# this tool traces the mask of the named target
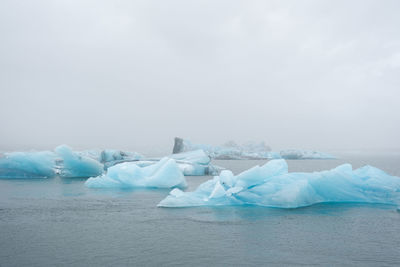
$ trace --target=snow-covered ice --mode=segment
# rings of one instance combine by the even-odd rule
[[[108,168],[107,173],[97,177],[89,178],[84,185],[91,188],[129,188],[142,187],[159,188],[186,187],[186,181],[181,170],[174,160],[166,157],[149,166],[141,167],[133,162],[125,162]]]
[[[282,159],[268,161],[264,166],[256,166],[235,176],[228,170],[222,171],[220,175],[202,184],[193,192],[184,192],[175,188],[167,197],[157,205],[161,207],[217,206],[222,205],[254,205],[283,208],[296,208],[324,202],[351,202],[393,204],[399,204],[400,196],[400,177],[390,176],[383,171],[371,166],[367,166],[354,170],[350,164],[343,164],[331,170],[309,173],[289,173],[286,161]]]

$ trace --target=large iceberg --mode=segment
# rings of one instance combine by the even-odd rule
[[[91,188],[129,188],[144,187],[159,188],[186,187],[186,181],[179,167],[174,160],[166,157],[151,165],[143,167],[138,166],[135,162],[125,162],[108,168],[107,173],[97,177],[89,178],[84,185]]]
[[[371,166],[367,166],[354,170],[350,164],[341,165],[331,170],[311,173],[289,173],[287,164],[284,159],[270,161],[262,166],[256,166],[235,176],[228,170],[222,171],[220,175],[202,184],[193,192],[184,192],[178,189],[172,190],[168,196],[157,205],[161,207],[217,206],[222,205],[255,205],[282,208],[295,208],[307,206],[318,203],[333,202],[351,202],[393,204],[399,204],[400,198],[400,177],[390,176],[383,171]]]
[[[177,137],[176,136],[173,151],[174,154],[196,150],[202,150],[213,159],[263,159],[280,158],[279,153],[275,153],[271,151],[270,147],[266,146],[264,142],[258,143],[250,143],[242,145],[238,145],[232,141],[229,142],[221,146],[214,146],[202,144],[195,144],[187,140]]]
[[[53,152],[47,151],[42,151],[40,152],[16,152],[6,153],[0,157],[0,178],[47,178],[52,177],[56,175],[55,164],[56,160],[56,156]]]

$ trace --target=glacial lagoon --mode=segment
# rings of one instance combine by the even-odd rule
[[[200,207],[184,208],[157,208],[157,204],[168,195],[171,189],[119,189],[89,188],[84,185],[86,178],[63,178],[58,176],[50,179],[0,179],[0,266],[42,266],[46,265],[69,266],[92,266],[105,265],[120,266],[133,265],[137,266],[156,265],[170,266],[183,265],[203,266],[208,265],[224,266],[231,265],[319,265],[398,266],[400,262],[400,212],[392,205],[345,203],[319,204],[297,209],[286,209],[251,206]],[[288,160],[289,172],[310,172],[331,169],[343,163],[351,163],[355,169],[369,164],[395,176],[400,176],[400,154],[365,155],[361,154],[346,154],[335,160]],[[268,160],[213,160],[213,164],[232,170],[235,175],[255,165],[263,165]],[[193,191],[202,183],[213,177],[207,176],[185,176],[188,186],[184,191]]]

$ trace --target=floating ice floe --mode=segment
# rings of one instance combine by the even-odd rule
[[[186,181],[181,170],[174,160],[166,157],[155,163],[145,167],[141,167],[133,162],[125,162],[108,168],[107,173],[97,177],[89,178],[84,185],[91,188],[137,188],[135,187],[144,188],[142,187],[159,188],[186,187]]]
[[[282,158],[287,159],[331,159],[336,158],[331,155],[324,153],[305,150],[297,150],[293,149],[289,150],[283,150],[279,152],[273,152],[269,146],[266,146],[264,142],[258,143],[249,143],[242,145],[238,145],[232,141],[220,146],[215,146],[200,144],[196,144],[184,139],[176,137],[173,150],[173,153],[181,153],[200,149],[202,150],[213,159],[232,160],[259,159],[278,159]]]
[[[0,157],[0,178],[47,178],[55,176],[56,174],[55,168],[56,156],[53,152],[47,151],[40,152],[16,152],[6,153]]]
[[[371,166],[367,166],[354,170],[350,164],[341,165],[331,170],[311,173],[288,173],[288,168],[285,160],[272,160],[262,166],[256,166],[235,176],[228,170],[222,171],[220,175],[202,184],[193,192],[184,192],[178,189],[172,190],[168,196],[157,205],[161,207],[219,206],[224,205],[255,205],[282,208],[297,208],[312,205],[317,203],[336,202],[350,202],[392,204],[399,204],[400,198],[400,177],[390,176],[383,171]]]

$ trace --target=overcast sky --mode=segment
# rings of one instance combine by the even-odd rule
[[[274,149],[289,148],[323,149],[400,148],[400,0],[358,1],[204,1],[80,1],[1,0],[0,6],[0,150],[27,148],[51,148],[63,142],[77,148],[114,148],[138,150],[161,148],[172,149],[173,137],[180,136],[198,143],[220,144],[232,139],[238,142],[264,141]]]

